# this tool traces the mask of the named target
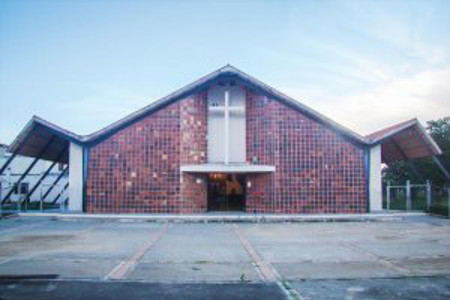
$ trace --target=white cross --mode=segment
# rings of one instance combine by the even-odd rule
[[[218,112],[223,112],[224,114],[224,150],[224,163],[229,165],[230,161],[230,113],[237,112],[244,112],[246,108],[238,106],[230,106],[230,91],[227,89],[225,89],[224,94],[224,105],[222,108],[221,106],[215,107],[210,107],[210,110]]]

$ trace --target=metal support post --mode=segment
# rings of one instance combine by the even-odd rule
[[[431,194],[431,184],[429,180],[427,180],[426,185],[426,196],[427,212],[430,212],[431,206],[431,199],[432,201]]]
[[[388,212],[390,209],[390,184],[389,181],[386,189],[386,194],[387,208]]]
[[[432,156],[433,161],[434,161],[445,176],[448,179],[446,180],[450,180],[450,172],[442,162],[438,156]]]
[[[68,181],[56,197],[51,203],[52,205],[56,204],[56,203],[58,200],[62,195],[68,187],[69,186],[69,182]]]
[[[0,169],[0,175],[4,173],[5,169],[6,171],[8,167],[17,155],[18,152],[20,152],[26,143],[25,143],[28,138],[28,135],[22,142],[19,146],[17,150],[13,153],[11,155],[8,159],[3,165]]]
[[[447,202],[448,208],[448,216],[450,219],[450,187],[448,189],[447,187],[448,200],[448,204]]]
[[[22,196],[19,196],[19,197],[16,204],[17,204],[17,212],[20,213],[21,209],[21,201],[20,197]],[[20,191],[20,186],[19,189]]]
[[[55,138],[55,136],[53,136],[46,144],[39,153],[33,161],[28,167],[25,171],[20,177],[17,182],[19,190],[20,188],[20,184],[22,180],[26,177],[31,170],[36,164],[42,156],[47,150],[48,148],[54,140]],[[12,194],[14,190],[10,190],[7,194],[2,201],[4,203],[7,201]]]
[[[408,179],[406,182],[406,210],[409,211],[412,209],[411,196],[411,187],[410,182]]]
[[[67,151],[67,147],[65,147],[58,155],[54,162],[50,165],[48,169],[43,173],[37,182],[30,190],[27,195],[25,199],[26,202],[30,201],[31,196],[39,186],[44,180],[58,162],[66,151]]]
[[[42,197],[44,201],[46,198],[62,178],[67,171],[68,171],[69,167],[69,165],[67,165],[57,178],[49,188],[43,196]]]

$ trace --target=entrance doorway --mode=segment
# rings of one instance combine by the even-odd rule
[[[245,175],[239,174],[211,173],[208,177],[208,211],[245,211]]]

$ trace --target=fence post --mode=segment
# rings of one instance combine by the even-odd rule
[[[412,207],[411,202],[411,187],[410,182],[408,179],[406,182],[406,210],[409,211],[410,211]]]
[[[21,200],[22,194],[19,194],[17,201],[17,213],[20,213],[21,211]],[[19,190],[20,192],[20,189]]]
[[[448,216],[450,219],[450,187],[448,189],[447,187],[448,200],[448,204],[447,202],[448,206]]]
[[[431,200],[432,202],[431,193],[431,184],[429,180],[427,180],[426,185],[426,198],[427,212],[430,212],[431,206]]]
[[[390,182],[388,182],[387,185],[386,189],[386,193],[387,209],[389,212],[390,208]]]
[[[40,207],[40,211],[43,212],[43,204],[42,189],[42,185],[40,191],[40,196],[39,200],[40,198],[40,204],[39,202]]]

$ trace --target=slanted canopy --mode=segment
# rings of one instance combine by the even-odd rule
[[[35,116],[28,122],[28,123],[11,145],[8,150],[9,152],[25,156],[63,163],[68,163],[69,159],[69,145],[71,141],[80,142],[81,140],[80,136],[76,135],[49,122]]]
[[[440,155],[442,152],[440,148],[422,126],[417,119],[412,119],[375,132],[365,137],[368,141],[370,143],[374,145],[379,144],[381,145],[382,162],[388,164],[400,160],[410,160],[430,156]]]

